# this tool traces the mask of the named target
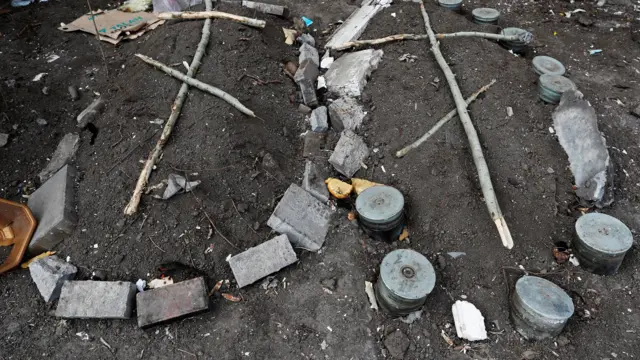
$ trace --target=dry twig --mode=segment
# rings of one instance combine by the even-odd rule
[[[183,83],[173,104],[171,114],[165,125],[160,138],[150,153],[137,182],[131,199],[124,211],[125,214],[130,215],[136,213],[139,205],[143,190],[147,184],[152,170],[172,132],[174,126],[180,113],[188,92],[189,84]],[[195,76],[205,52],[210,36],[211,19],[207,19],[203,25],[202,36],[191,64],[187,76],[191,77]],[[205,6],[208,11],[212,9],[212,0],[205,0]]]
[[[428,139],[439,130],[442,126],[452,119],[458,114],[457,109],[453,109],[436,123],[433,127],[417,140],[411,144],[400,150],[395,153],[396,157],[400,158],[406,155],[410,151],[418,147]],[[488,84],[479,89],[465,100],[466,104],[468,105],[474,101],[475,101],[478,96],[487,90],[497,81],[494,79]]]
[[[190,193],[198,203],[202,211],[212,227],[228,244],[237,250],[241,250],[234,244],[218,229],[213,221],[209,215],[204,208],[203,204],[202,203],[198,197],[192,192],[190,192]]]
[[[96,22],[95,21],[95,15],[97,14],[94,14],[89,0],[87,0],[87,4],[89,9],[89,13],[91,14],[91,18],[93,23],[96,35],[96,39],[98,40],[97,44],[100,49],[102,58],[104,65],[107,78],[109,75],[107,63],[100,37]]]
[[[439,65],[444,73],[456,104],[457,111],[466,133],[475,165],[477,170],[480,184],[487,208],[497,228],[504,246],[509,249],[513,248],[513,240],[497,200],[489,172],[478,136],[467,110],[467,105],[462,95],[454,75],[440,51],[439,44],[431,27],[429,17],[425,9],[424,1],[421,1],[420,6],[424,21],[425,26],[431,45],[431,49]]]
[[[157,18],[166,20],[175,19],[183,19],[187,20],[200,19],[209,19],[213,18],[231,20],[246,25],[258,28],[264,28],[267,23],[263,20],[254,19],[223,12],[206,10],[208,11],[194,12],[162,12],[157,14]]]

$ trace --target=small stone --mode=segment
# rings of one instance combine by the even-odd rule
[[[296,255],[286,234],[283,234],[245,251],[232,257],[228,261],[238,285],[239,288],[249,285],[294,263],[298,260]]]
[[[70,95],[72,101],[75,101],[79,99],[79,93],[76,87],[72,85],[68,87],[68,91]]]
[[[640,104],[638,104],[632,111],[631,109],[631,114],[639,118],[640,118]]]
[[[57,308],[55,312],[55,316],[65,318],[74,318],[121,319],[127,319],[131,317],[135,294],[137,290],[135,284],[128,282],[116,281],[112,282],[104,281],[66,281],[62,288]]]
[[[0,133],[0,147],[3,147],[7,145],[9,137],[9,135],[5,133]]]
[[[385,338],[384,343],[385,346],[388,350],[391,356],[396,359],[403,359],[407,350],[410,345],[410,341],[404,333],[400,330],[396,330]]]
[[[41,126],[45,126],[49,123],[44,119],[42,118],[38,118],[36,121],[37,124]]]
[[[258,221],[254,222],[252,227],[253,229],[253,230],[257,231],[260,227],[260,222],[256,222]]]
[[[311,126],[311,130],[315,132],[324,132],[328,131],[328,119],[327,108],[324,106],[320,106],[312,111],[310,121]]]
[[[245,213],[248,209],[248,205],[245,203],[239,203],[237,206],[239,212],[241,213]]]
[[[98,115],[103,111],[105,106],[105,102],[99,97],[93,101],[90,105],[77,116],[77,127],[82,128],[86,127],[87,124],[95,120]]]
[[[274,170],[279,168],[278,164],[275,159],[270,153],[266,153],[263,158],[262,162],[262,166],[267,169]]]
[[[344,130],[332,154],[329,159],[329,163],[331,163],[337,171],[350,178],[359,170],[363,162],[369,155],[369,149],[360,136],[356,135],[352,130]]]
[[[138,293],[136,297],[137,315],[138,327],[144,328],[167,321],[208,310],[209,304],[209,298],[207,294],[207,288],[203,277],[187,280]]]
[[[304,114],[308,114],[312,112],[312,109],[304,104],[300,104],[298,107],[298,111]]]
[[[592,26],[594,23],[594,21],[587,16],[585,15],[580,15],[577,19],[578,23],[583,26],[588,27]]]
[[[316,42],[313,36],[305,33],[305,34],[300,35],[297,39],[297,41],[303,44],[307,44],[311,46],[311,47],[315,47]]]
[[[556,341],[559,347],[563,347],[568,345],[570,342],[570,340],[565,336],[561,335],[557,337]]]
[[[554,172],[553,168],[549,167],[547,170],[548,173],[550,174],[554,174],[555,170]]]
[[[332,291],[335,291],[337,287],[337,282],[335,278],[329,278],[321,281],[321,285],[325,288],[326,288]]]
[[[438,266],[440,269],[444,269],[445,268],[447,264],[446,262],[446,258],[441,254],[440,253],[437,257],[437,262]]]
[[[508,181],[511,185],[516,186],[520,185],[520,182],[517,177],[508,177]]]
[[[60,294],[64,281],[69,280],[73,280],[77,272],[77,268],[54,255],[37,260],[30,264],[29,269],[32,278],[45,302],[57,300]]]
[[[49,87],[46,86],[41,89],[43,90],[41,90],[44,95],[48,95],[49,93]]]
[[[522,359],[527,360],[533,360],[537,358],[538,357],[538,353],[532,350],[528,350],[524,352],[523,352],[522,356],[521,354]]]

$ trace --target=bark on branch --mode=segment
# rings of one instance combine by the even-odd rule
[[[254,19],[218,11],[203,11],[199,12],[163,12],[156,14],[157,17],[164,20],[179,19],[193,20],[194,19],[209,19],[213,18],[230,20],[249,26],[259,28],[264,28],[266,24],[265,20]]]

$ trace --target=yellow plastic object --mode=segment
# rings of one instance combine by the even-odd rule
[[[353,190],[353,186],[338,179],[333,178],[329,178],[324,181],[331,195],[338,199],[345,199],[350,195]]]
[[[355,191],[358,195],[363,191],[369,188],[375,186],[380,185],[382,185],[368,180],[356,178],[352,178],[351,180],[351,184],[353,185]]]
[[[22,263],[20,266],[21,268],[25,269],[29,267],[31,263],[37,260],[56,254],[56,251],[47,251],[45,252],[33,257],[27,261]]]
[[[0,266],[0,274],[17,267],[20,263],[26,251],[37,224],[36,220],[27,206],[6,200],[0,198],[0,246],[13,246],[9,255],[4,262]]]

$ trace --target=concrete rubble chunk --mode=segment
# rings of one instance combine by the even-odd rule
[[[304,33],[297,38],[297,41],[303,44],[307,44],[313,47],[315,47],[316,43],[314,38],[312,35]]]
[[[193,279],[187,280],[138,293],[136,297],[137,319],[139,328],[144,328],[171,320],[181,318],[189,315],[193,315],[208,310],[209,306],[209,298],[207,292],[207,287],[204,278],[200,277]]]
[[[236,280],[240,288],[249,285],[294,263],[297,261],[297,257],[286,234],[283,234],[234,256],[229,259],[229,264]]]
[[[265,13],[284,17],[288,16],[288,8],[285,6],[275,5],[263,3],[262,2],[246,1],[242,0],[242,6],[247,8],[256,10]]]
[[[576,194],[582,199],[589,202],[594,202],[596,206],[601,207],[609,205],[613,202],[613,172],[611,168],[611,162],[606,145],[606,140],[597,127],[597,117],[595,111],[586,100],[582,100],[582,93],[574,90],[563,93],[559,106],[552,115],[555,130],[559,141],[568,156],[571,170],[574,176],[577,189]]]
[[[65,281],[69,280],[73,280],[77,272],[77,268],[54,255],[33,261],[29,266],[30,274],[39,291],[46,303],[58,299],[62,287]]]
[[[378,1],[366,0],[362,2],[362,6],[353,12],[335,32],[329,39],[325,47],[330,48],[341,44],[359,39],[359,38],[365,30],[369,22],[380,10],[389,5],[383,2],[385,4],[378,4]]]
[[[308,61],[310,61],[314,64],[316,68],[320,66],[319,54],[316,48],[304,42],[299,48],[300,54],[298,63],[303,64]]]
[[[350,178],[360,169],[362,163],[369,155],[369,149],[360,136],[359,136],[350,130],[344,130],[329,160],[336,170],[342,174]]]
[[[55,317],[89,319],[89,318],[104,319],[130,319],[136,293],[136,287],[134,283],[118,281],[66,281],[62,288],[57,308],[55,312]]]
[[[326,157],[325,147],[326,145],[326,132],[319,132],[307,131],[304,137],[303,157],[308,158]]]
[[[65,165],[30,196],[28,202],[28,206],[32,212],[38,223],[36,230],[30,242],[28,250],[30,254],[38,254],[52,249],[66,238],[74,230],[77,223],[77,217],[74,205],[74,181],[76,174],[75,169],[69,165]]]
[[[75,155],[78,149],[80,137],[77,133],[70,133],[65,135],[59,143],[51,159],[45,168],[38,175],[42,184],[47,180],[56,172],[65,165],[67,165]]]
[[[364,89],[368,78],[377,67],[383,55],[383,50],[378,50],[368,49],[360,51],[346,54],[335,60],[325,75],[326,82],[329,92],[339,96],[344,96],[359,97]]]
[[[299,84],[304,81],[309,83],[313,85],[317,79],[319,75],[319,71],[317,66],[311,61],[305,61],[299,66],[295,74],[294,73],[294,78],[295,82]]]
[[[323,245],[328,232],[331,214],[330,209],[302,188],[295,184],[291,184],[272,214],[267,223],[273,230],[281,234],[286,234],[293,245],[311,251],[318,251]]]
[[[410,341],[406,335],[399,329],[386,336],[384,343],[392,358],[397,359],[403,359],[407,350],[410,345]]]
[[[305,164],[305,169],[303,177],[302,187],[317,199],[324,203],[326,203],[329,199],[329,192],[325,183],[325,180],[328,176],[328,171],[325,170],[322,165],[317,164],[312,161],[307,160]]]
[[[465,339],[471,341],[487,340],[487,334],[484,322],[484,318],[479,310],[474,305],[467,301],[463,301],[457,300],[452,306],[452,310],[456,331],[459,338]]]
[[[0,133],[0,147],[3,147],[7,145],[9,139],[9,135],[5,133]]]
[[[312,111],[310,119],[311,130],[315,132],[324,132],[328,131],[328,114],[326,106],[320,106]]]
[[[301,90],[303,100],[305,104],[311,107],[315,107],[318,106],[318,102],[315,87],[313,83],[305,80],[298,83]]]
[[[350,97],[342,97],[329,105],[329,111],[332,127],[337,131],[341,131],[346,129],[351,130],[356,130],[361,126],[366,114],[358,101]]]
[[[104,110],[105,104],[101,97],[98,97],[86,108],[77,116],[77,127],[82,128],[86,127],[87,124],[95,120],[98,115]]]

